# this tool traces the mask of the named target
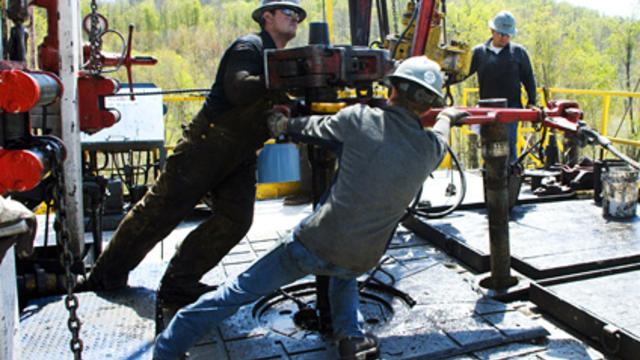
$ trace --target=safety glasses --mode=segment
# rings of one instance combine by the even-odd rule
[[[294,10],[289,8],[280,8],[282,9],[278,9],[282,14],[295,19],[298,21],[299,21],[300,17],[298,13]]]

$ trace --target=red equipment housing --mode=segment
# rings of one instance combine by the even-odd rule
[[[61,81],[55,74],[47,72],[31,71],[26,71],[18,69],[0,70],[0,109],[10,113],[16,113],[25,112],[38,105],[50,104],[58,100],[62,92],[63,87]]]

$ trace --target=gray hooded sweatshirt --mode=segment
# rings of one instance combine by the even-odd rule
[[[439,121],[433,129],[425,131],[420,124],[418,117],[406,108],[398,106],[375,108],[364,105],[355,105],[344,108],[336,114],[328,116],[310,116],[293,118],[288,121],[288,133],[303,141],[318,140],[338,145],[339,169],[325,201],[294,230],[297,239],[319,258],[341,267],[364,273],[375,266],[384,252],[396,226],[429,174],[436,169],[444,156],[449,129],[449,120]]]

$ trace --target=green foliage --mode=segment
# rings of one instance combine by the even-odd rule
[[[155,33],[160,30],[160,19],[155,7],[153,0],[146,0],[138,5],[141,13],[142,20],[139,26],[139,31],[144,32]]]

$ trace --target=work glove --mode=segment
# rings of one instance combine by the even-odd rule
[[[462,110],[451,107],[446,108],[439,113],[436,120],[438,120],[442,117],[448,118],[450,122],[450,126],[461,126],[466,124],[461,120],[471,115],[466,111]]]
[[[5,198],[0,195],[0,264],[5,253],[15,242],[15,254],[22,258],[29,256],[33,251],[33,242],[36,233],[37,223],[35,214],[28,209],[22,204],[17,201]]]
[[[275,108],[271,109],[266,112],[266,118],[267,126],[269,130],[270,134],[273,138],[277,138],[286,133],[287,132],[288,118],[283,112],[283,109],[275,107]]]

